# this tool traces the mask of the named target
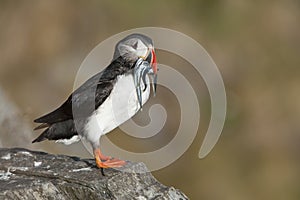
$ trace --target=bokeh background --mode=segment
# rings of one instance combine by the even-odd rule
[[[199,42],[208,52],[217,64],[224,80],[227,94],[228,105],[227,117],[222,136],[212,152],[204,159],[200,160],[197,155],[205,133],[210,116],[210,104],[209,95],[201,77],[195,77],[190,81],[198,94],[201,111],[200,127],[196,138],[186,153],[173,164],[152,174],[163,183],[180,189],[192,199],[241,200],[264,199],[300,199],[300,128],[299,124],[300,114],[300,58],[300,2],[296,0],[253,1],[243,0],[198,0],[182,1],[178,0],[158,1],[73,1],[69,0],[27,1],[10,1],[0,0],[0,63],[1,113],[12,116],[0,124],[0,144],[3,148],[16,146],[41,150],[57,154],[65,154],[86,157],[91,156],[80,143],[70,146],[47,142],[32,145],[30,141],[40,133],[31,131],[34,126],[31,120],[59,106],[72,91],[75,77],[81,63],[86,56],[98,43],[119,32],[138,27],[153,26],[170,28],[188,35]],[[117,129],[109,136],[113,141],[130,150],[143,151],[158,148],[172,139],[179,123],[178,102],[169,100],[174,96],[165,88],[159,87],[160,92],[156,99],[150,102],[165,105],[169,114],[166,126],[157,137],[144,141],[131,138]],[[160,63],[167,64],[177,69],[187,77],[194,75],[193,68],[185,61],[175,57],[171,59],[167,52],[158,51],[157,55]],[[8,125],[18,121],[23,124],[21,128]],[[134,120],[143,122],[144,114],[139,114]]]

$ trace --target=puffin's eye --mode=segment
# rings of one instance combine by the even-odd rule
[[[152,58],[152,54],[151,51],[146,59],[146,61],[150,64],[151,64]]]
[[[138,44],[138,42],[134,42],[136,43],[132,46],[135,50],[137,50]]]

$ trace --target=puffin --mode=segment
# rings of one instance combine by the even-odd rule
[[[155,97],[156,92],[157,78],[157,71],[158,71],[155,51],[152,39],[144,34],[135,33],[127,36],[116,44],[114,51],[113,58],[109,65],[100,72],[90,78],[74,91],[69,96],[57,109],[34,120],[34,122],[40,124],[33,130],[45,129],[32,143],[40,142],[46,140],[53,140],[57,142],[61,142],[67,145],[77,142],[84,138],[91,144],[96,164],[98,168],[113,168],[125,166],[126,161],[104,155],[100,149],[100,137],[110,132],[131,118],[142,109],[143,105],[147,102],[150,97],[151,89]]]

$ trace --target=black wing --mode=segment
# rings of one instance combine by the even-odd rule
[[[66,101],[59,107],[55,110],[39,118],[34,120],[34,122],[41,123],[51,124],[72,119],[73,119],[73,112],[72,108],[74,109],[77,115],[77,111],[81,112],[90,106],[89,105],[95,104],[96,96],[100,96],[96,99],[100,102],[97,102],[101,104],[107,97],[110,94],[112,87],[105,88],[105,86],[109,86],[109,82],[101,82],[101,77],[102,73],[98,73],[87,81],[70,95]],[[85,113],[91,112],[89,108],[89,111],[85,111]]]
[[[39,127],[43,128],[49,125],[59,122],[65,121],[76,117],[80,118],[84,118],[88,116],[103,103],[110,94],[116,81],[117,76],[128,72],[132,67],[132,62],[130,67],[121,57],[114,61],[105,69],[101,72],[95,75],[89,79],[69,96],[69,97],[60,107],[53,111],[41,117],[34,120],[34,122],[39,123],[45,123],[45,125],[40,125]]]

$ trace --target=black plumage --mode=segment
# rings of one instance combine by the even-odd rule
[[[110,94],[113,88],[118,76],[128,73],[131,73],[135,63],[136,62],[125,58],[127,56],[121,56],[111,62],[109,66],[89,79],[69,96],[67,100],[57,109],[41,117],[34,120],[34,122],[39,123],[43,123],[35,129],[47,128],[40,136],[33,141],[33,143],[42,141],[46,139],[50,140],[69,139],[78,134],[76,130],[74,120],[74,116],[80,120],[86,120],[106,99]]]

